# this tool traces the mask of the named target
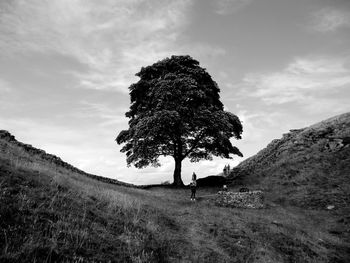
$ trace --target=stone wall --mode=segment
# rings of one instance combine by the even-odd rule
[[[263,208],[264,206],[264,201],[263,192],[261,191],[239,192],[231,192],[219,191],[218,193],[215,201],[216,205],[221,206],[227,207],[244,208]]]

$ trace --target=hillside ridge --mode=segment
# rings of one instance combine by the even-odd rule
[[[293,129],[283,135],[281,139],[276,139],[272,141],[255,155],[242,162],[231,171],[228,181],[233,184],[254,185],[267,190],[280,196],[279,192],[287,195],[295,204],[305,206],[307,201],[303,201],[301,197],[305,195],[311,198],[313,194],[325,194],[325,198],[317,197],[321,199],[331,198],[331,194],[340,195],[341,202],[350,201],[350,198],[347,192],[350,188],[350,113],[344,113],[301,129]],[[312,206],[324,206],[325,199],[317,205],[313,202],[308,204]],[[298,199],[293,195],[299,195]]]
[[[73,172],[95,179],[103,182],[108,183],[130,187],[142,188],[145,186],[138,186],[133,184],[127,183],[114,179],[100,176],[88,173],[64,161],[59,157],[55,155],[48,153],[41,149],[36,148],[29,144],[23,143],[17,140],[14,135],[9,132],[5,130],[0,130],[0,159],[6,160],[18,165],[22,165],[26,162],[28,166],[32,164],[34,165],[39,163],[44,166],[50,165],[55,166],[68,172]]]

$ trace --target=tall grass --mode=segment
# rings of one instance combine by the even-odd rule
[[[103,187],[103,183],[76,173],[69,173],[59,169],[52,169],[48,166],[24,162],[19,158],[8,162],[2,161],[0,181],[1,205],[0,213],[1,217],[0,262],[54,262],[58,261],[77,262],[148,262],[162,259],[169,249],[167,241],[159,238],[161,234],[158,228],[149,227],[157,223],[150,221],[154,218],[146,215],[150,212],[137,199],[116,190]]]

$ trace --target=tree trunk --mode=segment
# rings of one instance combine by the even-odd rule
[[[175,165],[174,176],[173,174],[174,180],[173,185],[176,186],[182,186],[184,185],[182,180],[181,177],[181,170],[182,160],[180,159],[175,159]]]

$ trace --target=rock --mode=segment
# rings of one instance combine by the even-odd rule
[[[263,192],[261,191],[239,192],[233,192],[219,191],[217,197],[215,201],[215,204],[219,206],[229,207],[242,208],[262,208],[264,207],[264,203]]]

